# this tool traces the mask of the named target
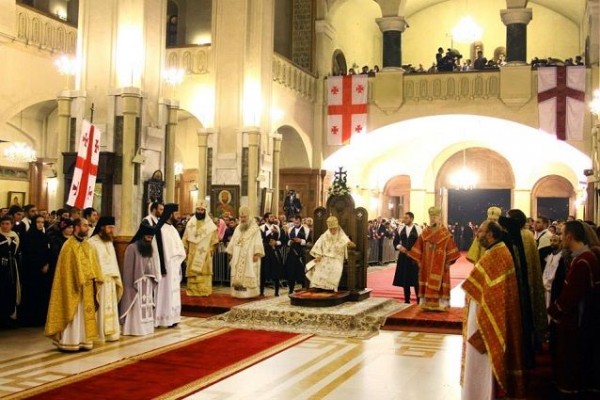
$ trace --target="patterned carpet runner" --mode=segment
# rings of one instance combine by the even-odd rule
[[[87,400],[102,399],[126,399],[130,400],[161,399],[177,399],[198,391],[241,370],[308,339],[312,335],[300,335],[292,333],[223,329],[128,359],[19,393],[14,398]]]

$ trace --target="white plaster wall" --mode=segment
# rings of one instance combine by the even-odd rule
[[[382,54],[381,41],[382,34],[375,20],[381,16],[381,10],[375,1],[355,0],[347,0],[334,7],[329,16],[331,23],[335,28],[336,33],[334,44],[334,48],[341,49],[344,53],[349,69],[355,62],[360,68],[364,65],[370,66],[377,65],[381,66]],[[332,55],[326,55],[330,60]]]
[[[448,48],[452,46],[461,52],[464,60],[470,57],[470,45],[452,42],[451,33],[458,22],[463,16],[468,15],[484,30],[482,40],[484,47],[484,54],[488,59],[492,58],[494,49],[506,45],[506,26],[501,22],[500,9],[506,9],[506,0],[485,0],[485,6],[479,6],[478,2],[471,2],[468,11],[463,0],[442,2],[406,18],[411,28],[407,28],[402,37],[403,55],[403,64],[422,65],[427,68],[435,61],[435,55],[438,47]],[[528,8],[532,8],[533,18],[527,29],[527,61],[536,56],[540,58],[550,56],[564,59],[581,53],[579,29],[572,21],[548,9],[533,3],[529,2]]]
[[[272,107],[282,112],[281,117],[271,121],[271,126],[275,129],[280,126],[286,125],[295,129],[298,133],[302,141],[297,141],[286,134],[282,139],[281,168],[299,167],[312,168],[310,162],[315,140],[321,140],[321,135],[315,135],[313,131],[314,119],[314,105],[309,101],[298,96],[291,90],[279,84],[273,84],[272,99]],[[309,154],[308,160],[309,164],[307,166],[306,154]]]

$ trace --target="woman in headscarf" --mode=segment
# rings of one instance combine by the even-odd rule
[[[22,301],[19,310],[19,321],[22,326],[41,326],[45,324],[47,314],[50,292],[52,282],[49,278],[49,273],[50,251],[49,241],[44,228],[45,220],[43,216],[38,215],[33,218],[31,227],[22,238],[22,263],[21,267],[22,297]]]

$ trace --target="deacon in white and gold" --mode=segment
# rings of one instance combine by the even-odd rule
[[[259,296],[260,292],[259,288],[260,278],[260,260],[264,255],[264,248],[261,233],[259,227],[250,215],[250,209],[246,206],[242,206],[239,210],[240,223],[236,228],[227,247],[227,252],[231,258],[230,262],[231,270],[231,293],[232,297],[241,298],[250,298]]]
[[[194,215],[187,223],[182,240],[187,256],[187,266],[186,270],[187,284],[186,294],[190,296],[208,296],[212,294],[212,265],[213,255],[219,242],[217,234],[217,227],[210,216],[207,211],[208,206],[206,200],[199,200],[196,206]]]
[[[119,339],[120,335],[119,314],[118,304],[123,293],[123,287],[115,249],[113,243],[113,237],[115,225],[115,218],[111,216],[102,216],[97,222],[92,236],[89,240],[90,245],[95,249],[100,266],[105,279],[104,283],[99,293],[99,307],[96,314],[97,319],[98,333],[97,339],[101,341],[115,341]]]

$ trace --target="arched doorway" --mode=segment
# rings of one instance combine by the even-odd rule
[[[558,220],[556,219],[566,220],[569,215],[575,215],[575,200],[576,196],[575,191],[571,183],[563,177],[556,175],[551,175],[541,178],[534,186],[532,192],[532,216],[542,215],[552,220]]]
[[[410,211],[410,200],[411,178],[407,175],[401,175],[399,176],[395,176],[386,183],[381,199],[380,211],[382,210],[381,215],[385,218],[390,218],[401,219],[405,212]]]
[[[288,191],[294,190],[302,205],[301,212],[303,216],[310,215],[315,208],[323,203],[321,201],[324,173],[320,170],[311,169],[311,159],[309,155],[311,151],[310,144],[306,135],[301,134],[297,129],[289,125],[285,125],[278,128],[277,132],[282,135],[279,176],[279,192],[277,196],[278,204],[278,213],[283,214],[283,202]]]
[[[454,231],[455,239],[461,250],[467,250],[471,243],[478,225],[486,218],[487,209],[491,206],[498,206],[505,212],[512,207],[512,190],[514,186],[514,178],[512,168],[506,159],[496,152],[486,148],[474,147],[464,149],[451,156],[442,166],[439,171],[436,184],[436,188],[440,194],[440,202],[446,211],[447,225]],[[471,187],[465,187],[470,182],[459,182],[469,177],[464,175],[465,170],[473,174],[477,178]]]

